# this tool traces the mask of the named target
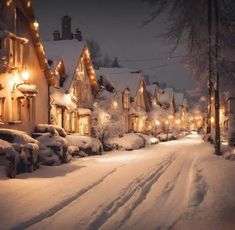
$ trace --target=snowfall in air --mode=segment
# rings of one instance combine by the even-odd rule
[[[235,229],[235,162],[214,155],[212,146],[201,141],[200,135],[192,134],[180,140],[163,143],[138,150],[130,151],[119,151],[108,153],[104,155],[74,160],[70,163],[65,165],[52,167],[43,166],[33,174],[21,174],[15,179],[7,179],[2,168],[0,182],[0,229],[83,229],[197,229]]]

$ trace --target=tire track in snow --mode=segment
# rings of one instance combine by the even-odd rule
[[[22,223],[14,227],[10,228],[12,230],[23,230],[32,226],[54,215],[66,207],[92,189],[100,184],[107,178],[113,174],[120,168],[124,166],[125,165],[121,165],[103,176],[102,178],[90,185],[78,191],[77,193],[70,197],[64,200],[47,210],[43,212],[29,220]]]
[[[140,179],[139,178],[135,180],[130,184],[129,184],[127,189],[125,189],[123,193],[116,199],[105,207],[105,208],[98,216],[95,220],[90,223],[88,229],[91,230],[100,228],[103,225],[123,206],[133,197],[137,194],[137,196],[134,200],[134,201],[130,206],[127,211],[124,218],[121,220],[116,228],[117,229],[121,228],[124,223],[130,218],[133,212],[145,199],[150,191],[152,186],[158,181],[162,174],[163,174],[176,158],[174,153],[173,153],[165,160],[162,162],[157,164],[154,168],[156,167],[157,169],[150,172],[147,176]]]

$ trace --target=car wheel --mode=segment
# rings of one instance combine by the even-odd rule
[[[12,161],[7,161],[6,168],[6,173],[9,178],[15,178],[17,173],[16,166],[15,168],[15,163]]]

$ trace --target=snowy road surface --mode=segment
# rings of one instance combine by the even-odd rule
[[[0,229],[91,229],[106,229],[110,230],[117,229],[197,229],[204,230],[235,229],[235,163],[213,155],[213,149],[210,145],[201,142],[200,136],[191,135],[183,139],[165,143],[130,152],[116,152],[108,153],[102,156],[97,156],[75,160],[69,164],[56,167],[42,167],[32,174],[23,174],[12,180],[6,179],[2,169],[0,175]]]

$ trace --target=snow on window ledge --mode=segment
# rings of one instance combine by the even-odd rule
[[[8,121],[8,124],[12,125],[11,124],[13,125],[14,124],[21,124],[23,122],[21,121]]]

